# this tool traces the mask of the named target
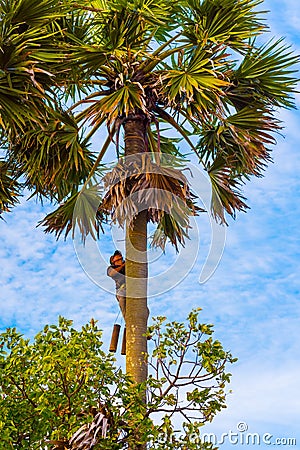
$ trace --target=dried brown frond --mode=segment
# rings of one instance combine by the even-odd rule
[[[92,450],[101,438],[106,438],[107,433],[109,426],[109,420],[104,413],[99,411],[95,413],[93,421],[91,423],[82,425],[72,436],[69,440],[53,440],[47,442],[52,445],[53,445],[52,450]]]
[[[76,432],[73,435],[69,441],[69,448],[72,450],[92,450],[98,442],[100,438],[105,438],[106,436],[109,425],[108,420],[102,412],[98,412],[95,416],[93,420],[90,424],[85,424]]]
[[[149,153],[121,160],[103,179],[104,187],[107,192],[99,206],[98,213],[110,214],[113,222],[123,227],[126,221],[130,225],[140,211],[147,210],[148,222],[158,223],[161,233],[165,231],[173,244],[177,247],[177,241],[183,243],[189,227],[189,217],[196,215],[202,210],[195,203],[196,197],[189,189],[188,181],[183,172],[164,162],[153,162]],[[155,240],[154,245],[164,246],[165,239]]]

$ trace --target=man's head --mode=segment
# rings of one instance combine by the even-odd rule
[[[118,250],[116,250],[112,256],[110,258],[110,264],[113,266],[118,266],[122,265],[123,261],[123,257],[121,252]]]

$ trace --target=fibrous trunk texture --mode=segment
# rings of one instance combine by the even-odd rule
[[[147,378],[147,362],[145,356],[147,352],[147,339],[145,335],[147,328],[148,313],[147,300],[147,279],[148,275],[147,254],[147,211],[143,210],[133,219],[128,220],[126,226],[126,368],[127,374],[131,376],[136,383],[144,382]],[[125,135],[125,158],[140,154],[146,151],[145,135],[146,131],[146,123],[143,117],[137,116],[126,120],[124,125]]]
[[[145,335],[147,328],[148,313],[147,300],[147,244],[146,235],[147,231],[146,212],[140,212],[134,221],[134,227],[127,226],[126,245],[126,368],[127,374],[131,375],[136,383],[144,382],[147,378],[147,362],[145,356],[147,352],[147,339]]]

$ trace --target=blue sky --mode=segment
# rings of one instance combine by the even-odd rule
[[[215,337],[240,360],[231,369],[233,375],[227,410],[221,413],[207,429],[219,435],[230,431],[237,432],[237,423],[246,422],[250,433],[271,433],[275,438],[288,437],[297,438],[297,445],[291,446],[300,450],[300,341],[299,337],[300,315],[300,235],[299,230],[300,204],[300,170],[299,145],[300,115],[299,111],[280,111],[280,118],[285,122],[284,137],[278,137],[273,153],[274,163],[269,166],[264,178],[254,179],[246,185],[244,192],[251,207],[247,214],[239,214],[236,221],[229,220],[224,253],[216,270],[206,283],[200,284],[198,280],[209,246],[211,231],[210,222],[202,216],[196,221],[198,228],[194,228],[193,245],[177,257],[171,248],[163,255],[158,252],[151,255],[150,270],[154,292],[159,280],[159,271],[165,271],[170,264],[172,269],[168,277],[169,285],[164,286],[165,292],[149,300],[151,316],[167,315],[169,319],[183,321],[193,307],[202,307],[202,321],[215,324]],[[19,206],[0,223],[2,242],[0,249],[0,331],[14,325],[27,336],[32,336],[47,323],[55,323],[59,314],[72,319],[77,327],[95,317],[104,331],[104,341],[108,344],[111,327],[119,311],[113,293],[113,286],[106,285],[111,292],[104,291],[86,265],[84,257],[77,258],[72,240],[56,242],[54,237],[46,235],[36,225],[50,209],[47,205],[41,206],[24,198]],[[269,9],[268,22],[273,36],[286,36],[296,53],[300,54],[300,8],[298,0],[272,1],[264,2],[265,9]],[[114,243],[107,232],[101,239],[99,249],[104,260],[97,263],[96,272],[104,277],[107,260],[115,245],[122,248],[122,233],[113,230]],[[189,268],[187,276],[182,269],[188,256],[188,251],[196,250],[195,264]],[[227,442],[220,449],[226,450],[238,447]],[[300,98],[298,94],[296,102],[300,109]],[[268,445],[262,444],[251,448],[261,448]],[[183,280],[170,290],[178,279]]]

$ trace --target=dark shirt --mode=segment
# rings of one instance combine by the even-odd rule
[[[116,285],[116,288],[117,292],[120,288],[124,288],[125,286],[125,265],[119,272],[114,269],[114,267],[110,265],[107,270],[107,275],[113,279],[115,281]]]

